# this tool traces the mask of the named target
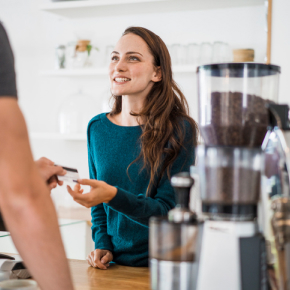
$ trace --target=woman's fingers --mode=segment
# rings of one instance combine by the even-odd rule
[[[94,262],[94,251],[92,251],[88,256],[87,258],[88,264],[92,266],[92,267],[96,267],[96,264]]]
[[[69,185],[67,185],[67,189],[70,194],[76,202],[88,208],[93,206],[99,203],[95,203],[93,199],[91,194],[90,193],[82,194],[83,190],[82,190],[78,192],[73,191]]]
[[[71,188],[68,184],[67,187],[67,189],[71,196],[74,197],[76,194]]]
[[[107,251],[106,255],[103,256],[101,260],[101,263],[105,265],[112,261],[113,257],[111,252],[109,251]]]
[[[86,259],[89,265],[93,267],[105,270],[106,269],[110,266],[109,262],[112,260],[113,256],[111,252],[106,250],[96,249],[96,250],[91,252]],[[107,263],[103,264],[103,261],[109,261]],[[104,259],[104,257],[106,257],[105,260]]]
[[[92,187],[96,187],[98,185],[98,181],[97,180],[87,179],[79,179],[77,180],[79,184],[86,185],[88,185]]]
[[[90,257],[89,255],[86,259],[89,265],[92,266]]]
[[[80,184],[78,182],[76,185],[75,183],[74,190],[74,191],[78,192],[81,188]]]
[[[89,256],[89,263],[92,267],[96,267],[96,265],[93,260],[93,257],[91,256]]]
[[[94,262],[98,268],[105,270],[108,268],[103,264],[102,265],[101,260],[103,253],[103,251],[101,250],[95,250],[94,253]]]

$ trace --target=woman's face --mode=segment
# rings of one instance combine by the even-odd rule
[[[140,37],[132,33],[122,36],[116,45],[114,50],[111,55],[111,61],[109,67],[109,71],[111,86],[111,92],[115,95],[122,95],[147,96],[151,89],[154,83],[161,80],[161,78],[153,65],[154,61],[153,55],[151,54],[145,41]]]

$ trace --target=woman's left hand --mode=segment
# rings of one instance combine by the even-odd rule
[[[74,186],[74,190],[72,190],[70,186],[67,186],[67,189],[70,194],[76,202],[88,208],[95,206],[101,203],[107,203],[113,199],[117,193],[117,188],[106,183],[106,182],[102,181],[87,179],[79,179],[77,184]],[[83,190],[80,185],[87,185],[91,186],[91,188],[90,192],[83,194]]]

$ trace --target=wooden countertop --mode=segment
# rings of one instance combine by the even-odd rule
[[[130,267],[113,264],[106,270],[102,270],[94,268],[88,265],[87,261],[77,260],[69,260],[70,267],[75,290],[143,290],[150,290],[150,281],[149,268],[145,267]]]

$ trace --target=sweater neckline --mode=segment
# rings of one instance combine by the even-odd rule
[[[140,125],[132,126],[124,126],[118,125],[114,123],[108,119],[107,114],[109,114],[109,112],[105,112],[107,113],[103,113],[103,119],[104,121],[109,127],[117,129],[126,129],[130,130],[130,129],[132,130],[141,129],[141,126]]]

